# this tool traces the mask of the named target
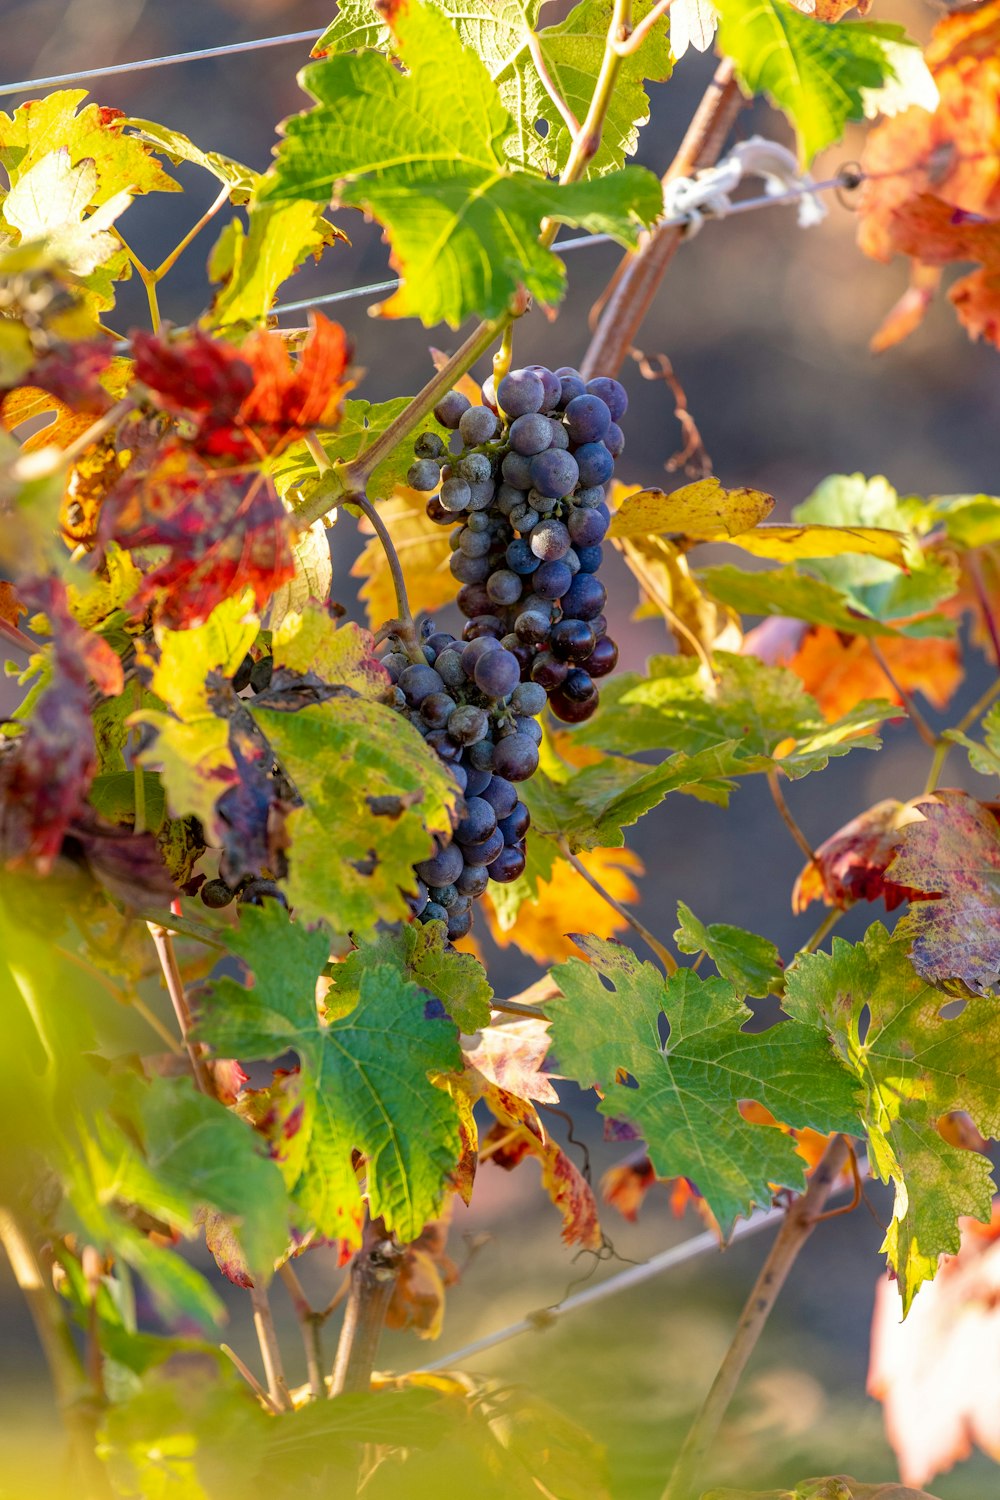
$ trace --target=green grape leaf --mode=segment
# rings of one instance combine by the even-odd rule
[[[876,748],[880,742],[871,732],[882,720],[899,715],[896,707],[880,701],[866,701],[835,722],[828,722],[796,676],[785,668],[767,666],[756,658],[720,652],[714,656],[718,674],[714,695],[706,694],[698,663],[693,658],[653,657],[648,677],[622,673],[605,686],[599,712],[574,734],[580,742],[622,754],[644,750],[673,749],[691,755],[728,744],[732,760],[719,765],[727,773],[768,771],[776,764],[793,780],[825,767],[830,757],[843,755],[856,748]]]
[[[303,921],[325,920],[338,933],[370,934],[378,921],[399,921],[410,916],[405,893],[415,893],[414,865],[431,856],[434,834],[450,835],[458,791],[456,783],[413,726],[384,704],[366,701],[347,693],[292,713],[250,705],[254,719],[291,778],[305,805],[292,810],[287,819],[289,874],[283,883],[290,903]]]
[[[220,328],[235,324],[263,325],[276,299],[278,290],[309,257],[318,262],[326,247],[347,236],[327,221],[315,204],[301,200],[284,203],[269,203],[252,206],[245,231],[239,217],[231,220],[214,246],[209,265],[211,279],[222,284],[211,305],[210,322]]]
[[[740,993],[759,998],[781,992],[784,982],[784,973],[778,950],[769,940],[740,928],[721,923],[703,924],[683,902],[678,902],[679,927],[673,936],[680,952],[692,954],[704,951],[715,965],[721,977],[734,985]]]
[[[97,813],[108,822],[118,824],[130,824],[134,821],[136,800],[136,774],[131,771],[113,771],[96,776],[89,789],[88,800]],[[149,772],[139,772],[142,777],[146,828],[154,834],[159,831],[165,816],[165,800],[162,784],[159,777]]]
[[[770,1203],[773,1183],[799,1190],[804,1186],[804,1165],[788,1135],[742,1119],[737,1102],[748,1098],[763,1104],[782,1123],[824,1131],[857,1129],[855,1083],[814,1026],[788,1019],[758,1034],[742,1030],[752,1016],[734,987],[722,979],[701,980],[688,969],[665,981],[658,970],[616,943],[576,938],[589,963],[574,958],[551,972],[566,1000],[550,1004],[552,1048],[564,1075],[602,1091],[601,1113],[632,1123],[645,1140],[658,1177],[689,1176],[703,1195],[725,1231],[754,1204]],[[660,1041],[664,1019],[670,1031],[665,1045]]]
[[[960,790],[941,790],[919,805],[920,818],[901,829],[896,853],[886,872],[887,878],[922,895],[911,897],[909,909],[896,928],[897,935],[910,941],[912,963],[923,979],[944,985],[956,979],[976,994],[996,996],[1000,990],[1000,828],[992,810]]]
[[[147,725],[155,735],[139,756],[140,763],[160,771],[169,811],[173,817],[197,816],[212,843],[224,842],[216,808],[219,798],[240,779],[230,744],[230,720],[215,713],[210,694],[212,674],[232,677],[256,637],[259,623],[249,609],[248,596],[223,601],[201,626],[183,630],[162,629],[159,638],[159,658],[152,666],[152,690],[166,705],[164,711],[144,708],[132,716],[130,723]]]
[[[334,995],[352,997],[357,993],[362,975],[370,968],[386,964],[394,966],[406,980],[412,980],[441,1002],[451,1018],[467,1036],[490,1024],[490,1003],[494,993],[482,964],[471,954],[458,952],[448,941],[444,922],[433,921],[422,925],[411,922],[379,934],[373,942],[364,944],[337,966],[334,975]]]
[[[229,189],[230,201],[235,204],[247,204],[260,178],[259,173],[230,157],[214,151],[204,151],[181,132],[153,121],[137,118],[129,118],[124,123],[146,145],[176,164],[182,160],[195,165],[208,172]]]
[[[920,534],[930,528],[929,508],[917,502],[901,500],[894,488],[880,475],[869,480],[860,474],[829,476],[793,513],[797,521],[849,527],[888,527],[904,533],[904,570],[876,557],[850,556],[819,558],[810,562],[809,571],[843,593],[850,603],[868,616],[892,623],[924,612],[954,595],[959,582],[956,564],[923,551],[919,543]]]
[[[361,697],[373,701],[386,700],[392,685],[388,673],[375,656],[372,635],[355,623],[338,624],[323,604],[309,600],[301,612],[289,614],[272,635],[272,650],[275,667],[285,666],[304,675],[310,672],[317,674],[324,682],[348,687]]]
[[[995,704],[982,720],[983,739],[980,743],[959,730],[946,730],[944,734],[946,738],[962,745],[968,751],[969,761],[973,769],[983,775],[1000,775],[1000,704]]]
[[[844,593],[830,584],[804,574],[792,565],[753,573],[729,564],[702,568],[696,574],[699,583],[711,597],[742,614],[768,616],[779,615],[829,627],[840,632],[868,636],[893,635],[900,633],[893,626],[870,617],[851,605]]]
[[[585,119],[602,61],[614,0],[581,0],[559,24],[536,30],[542,0],[473,0],[459,5],[455,0],[432,0],[454,28],[463,45],[481,58],[515,127],[502,144],[507,159],[555,177],[566,167],[572,143],[570,133],[539,73],[526,38],[534,30],[545,69],[564,103],[579,122]],[[644,81],[665,82],[673,68],[666,19],[622,60],[597,151],[587,169],[595,177],[620,167],[636,149],[639,128],[649,120],[649,102]],[[368,0],[347,0],[338,6],[338,15],[313,49],[316,56],[369,48],[387,52],[393,47],[389,27],[382,25]],[[638,0],[632,11],[632,25],[639,25],[652,7],[653,0]],[[537,128],[541,120],[547,126],[544,136]]]
[[[307,1223],[332,1238],[358,1245],[362,1195],[351,1157],[355,1149],[366,1154],[368,1210],[404,1242],[413,1240],[440,1206],[447,1177],[459,1157],[458,1112],[448,1093],[429,1082],[429,1075],[457,1070],[462,1062],[455,1027],[449,1020],[427,1017],[427,994],[389,962],[361,968],[356,988],[338,987],[336,1008],[348,1007],[331,1019],[316,1005],[316,979],[328,960],[329,936],[291,921],[275,902],[261,908],[246,907],[228,945],[251,969],[255,983],[247,989],[228,976],[217,980],[202,1005],[197,1034],[223,1056],[265,1060],[294,1049],[301,1062],[301,1110],[296,1121],[301,1168],[292,1193]]]
[[[87,89],[58,91],[18,107],[11,116],[0,113],[0,163],[6,170],[12,189],[41,159],[64,148],[72,165],[91,160],[98,179],[90,206],[98,208],[124,191],[134,196],[156,191],[179,192],[181,187],[166,173],[149,145],[126,131],[127,121],[116,112],[91,103],[78,112],[78,107],[87,96]]]
[[[538,242],[543,218],[609,235],[623,245],[633,244],[642,226],[653,221],[662,210],[662,187],[646,170],[631,166],[608,177],[564,186],[527,171],[510,171],[501,148],[513,125],[482,62],[438,12],[415,1],[395,14],[396,49],[408,70],[405,74],[377,52],[340,56],[309,66],[300,77],[317,106],[287,121],[275,164],[261,186],[260,202],[305,198],[364,209],[385,225],[403,283],[380,309],[383,316],[417,315],[428,325],[444,320],[456,328],[468,315],[499,316],[522,283],[539,301],[557,302],[565,285],[565,269],[556,256]]]
[[[785,1009],[801,1021],[823,1029],[863,1090],[865,1128],[868,1134],[872,1171],[896,1189],[894,1216],[883,1247],[897,1276],[905,1313],[920,1285],[935,1275],[939,1255],[959,1251],[959,1216],[990,1219],[992,1184],[989,1161],[979,1153],[949,1145],[935,1126],[941,1116],[953,1110],[967,1111],[986,1136],[1000,1134],[1000,1097],[996,1087],[1000,1058],[1000,1027],[994,1002],[976,998],[949,1020],[942,1013],[953,999],[919,977],[907,955],[905,944],[890,937],[881,924],[874,924],[856,946],[834,938],[832,952],[800,956],[786,977]]]
[[[896,75],[885,44],[906,44],[907,38],[901,26],[863,22],[827,23],[801,13],[785,0],[716,0],[719,16],[719,50],[734,61],[741,82],[750,93],[763,93],[787,115],[798,135],[800,162],[807,167],[819,152],[840,140],[847,122],[864,118],[864,91],[877,89]]]

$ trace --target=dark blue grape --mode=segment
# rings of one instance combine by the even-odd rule
[[[495,828],[484,842],[474,845],[464,846],[462,851],[465,864],[474,867],[486,867],[497,857],[504,845],[503,835]]]
[[[599,376],[587,382],[587,393],[597,397],[607,405],[613,422],[618,423],[628,409],[628,397],[624,386],[614,378]]]
[[[624,450],[625,444],[625,438],[621,428],[613,421],[603,439],[605,445],[611,453],[613,458],[618,458]]]
[[[619,652],[616,644],[608,637],[602,634],[597,638],[593,651],[583,664],[591,677],[600,677],[608,675],[614,669],[617,664]]]
[[[489,784],[492,776],[491,769],[477,769],[463,762],[462,768],[465,772],[467,780],[465,790],[467,796],[479,796]]]
[[[532,552],[543,562],[552,562],[564,558],[571,545],[571,537],[566,525],[556,519],[549,519],[540,522],[531,532],[529,539]]]
[[[487,786],[480,794],[485,800],[490,802],[499,820],[510,815],[517,803],[518,799],[516,789],[513,783],[500,774],[494,774]]]
[[[588,672],[578,667],[573,667],[561,687],[560,691],[566,698],[576,702],[586,702],[595,694],[596,690]]]
[[[529,505],[523,505],[512,512],[510,517],[511,523],[519,533],[523,534],[530,531],[538,522],[540,518],[539,513]]]
[[[553,600],[562,598],[574,581],[569,568],[563,561],[543,562],[532,576],[532,588],[541,598]]]
[[[455,882],[461,874],[464,863],[462,853],[456,844],[452,843],[430,858],[421,862],[415,866],[416,873],[428,887],[449,885]]]
[[[457,429],[462,416],[471,406],[469,399],[458,391],[452,390],[445,395],[434,409],[434,415],[443,427]]]
[[[463,552],[459,551],[452,554],[449,565],[452,574],[460,583],[471,584],[484,583],[491,571],[491,567],[487,557],[483,556],[472,557]]]
[[[515,634],[528,644],[539,643],[546,639],[550,628],[551,621],[549,615],[533,610],[525,610],[516,617],[515,624]]]
[[[498,617],[491,614],[481,614],[469,620],[463,629],[463,640],[470,643],[481,638],[492,638],[498,641],[503,631],[503,623]]]
[[[415,917],[419,917],[428,903],[428,890],[424,882],[417,880],[415,893],[407,898],[411,914]]]
[[[550,419],[550,426],[552,434],[550,448],[560,450],[568,449],[570,441],[568,433],[562,421],[557,419]]]
[[[596,573],[601,567],[603,560],[603,548],[599,545],[577,546],[576,551],[580,566],[580,571],[589,574]]]
[[[573,579],[569,588],[562,598],[562,608],[565,616],[584,621],[592,621],[603,611],[607,596],[606,588],[594,575],[581,573]]]
[[[447,936],[450,941],[456,941],[467,935],[471,928],[473,920],[471,906],[461,910],[454,906],[448,913],[447,924]]]
[[[400,675],[410,664],[409,659],[403,652],[389,652],[381,660],[393,683],[398,683]]]
[[[429,899],[445,909],[452,907],[458,899],[459,893],[455,884],[450,884],[443,887],[432,887],[429,891]]]
[[[552,627],[549,639],[549,648],[554,656],[561,660],[569,662],[583,662],[593,650],[596,643],[596,638],[592,629],[583,619],[565,618]]]
[[[525,455],[509,450],[502,461],[501,470],[504,481],[510,485],[526,491],[530,487],[529,458]]]
[[[470,496],[466,512],[471,516],[486,511],[491,505],[495,496],[496,487],[492,479],[473,482],[469,484]]]
[[[547,452],[536,454],[531,463],[531,478],[533,486],[542,495],[556,500],[573,493],[579,479],[579,468],[575,457],[568,452],[560,449],[550,448]]]
[[[486,406],[470,406],[459,419],[458,430],[467,447],[474,447],[489,442],[495,435],[499,426],[496,414]]]
[[[465,767],[460,762],[453,762],[448,766],[452,776],[458,786],[461,793],[464,794],[468,791],[468,774]]]
[[[599,704],[599,696],[596,689],[590,698],[580,701],[566,696],[562,688],[558,688],[550,695],[549,706],[556,717],[564,722],[572,724],[580,723],[591,717]]]
[[[462,666],[468,679],[472,679],[476,665],[483,655],[499,648],[498,640],[487,637],[482,637],[469,643],[462,651]]]
[[[426,431],[419,436],[414,445],[414,453],[418,458],[433,459],[441,458],[445,451],[445,444],[437,433]]]
[[[409,666],[401,673],[398,684],[404,693],[409,706],[417,708],[429,694],[441,692],[444,687],[443,680],[435,669],[422,663],[417,663]]]
[[[515,732],[525,735],[537,745],[541,744],[543,735],[541,726],[535,717],[526,715],[517,715],[514,722]],[[538,686],[536,683],[531,686]]]
[[[536,716],[541,713],[545,706],[546,698],[544,688],[533,682],[528,681],[520,683],[511,696],[511,707],[515,714],[521,715]]]
[[[468,557],[478,557],[485,556],[490,550],[492,543],[489,533],[481,531],[473,531],[466,527],[459,533],[458,544],[461,551]],[[596,515],[596,512],[579,512],[583,515]]]
[[[476,770],[488,770],[492,771],[495,747],[491,739],[485,738],[469,746],[466,752],[466,762]]]
[[[505,557],[508,567],[518,575],[525,576],[533,573],[539,564],[539,560],[535,555],[528,541],[522,538],[515,538],[507,547]]]
[[[461,747],[442,729],[426,732],[427,745],[443,760],[450,763],[458,760],[461,755]]]
[[[477,845],[483,843],[493,832],[497,824],[496,812],[490,803],[480,797],[471,797],[466,800],[466,809],[457,826],[455,837],[463,845]]]
[[[499,406],[508,417],[515,418],[523,414],[536,413],[541,410],[545,399],[545,386],[540,377],[530,370],[522,369],[509,372],[499,383],[496,390],[496,395]]]
[[[513,511],[523,507],[526,501],[526,491],[505,482],[499,486],[495,497],[497,509],[502,516],[510,516]]]
[[[523,873],[526,862],[524,850],[514,845],[504,847],[494,862],[487,867],[490,880],[499,883],[509,883],[517,879]]]
[[[521,580],[517,573],[509,569],[500,569],[492,574],[487,582],[487,589],[491,598],[497,605],[509,607],[517,602],[522,592],[522,585]]]
[[[596,396],[588,393],[574,398],[567,406],[565,416],[570,437],[574,442],[583,444],[598,441],[604,436],[610,426],[611,414],[605,402]]]
[[[477,453],[470,453],[460,461],[457,467],[457,475],[471,485],[492,479],[492,465],[490,460],[485,454]],[[482,411],[482,408],[473,408],[474,411]]]
[[[554,689],[560,686],[568,674],[569,664],[556,658],[551,652],[545,651],[536,656],[531,668],[531,680],[546,689]]]
[[[519,843],[526,835],[530,826],[531,819],[529,810],[525,804],[518,800],[512,813],[497,823],[504,837],[505,843],[509,845]]]
[[[603,485],[610,479],[614,471],[614,461],[610,453],[602,442],[588,442],[577,447],[574,455],[578,465],[581,484],[587,487],[594,487]]]
[[[551,423],[549,419],[538,413],[528,413],[515,419],[510,428],[508,439],[511,449],[515,452],[525,456],[537,455],[549,448],[552,440]]]
[[[454,699],[444,691],[437,691],[429,694],[423,699],[420,705],[420,713],[425,722],[433,729],[444,728],[448,723],[451,715],[456,707]]]
[[[433,920],[439,920],[445,922],[449,919],[447,910],[436,903],[428,902],[424,907],[420,916],[420,920],[422,924],[426,924]]]
[[[560,405],[564,408],[575,398],[586,393],[586,385],[578,371],[564,366],[560,371],[554,372],[560,376],[561,386],[561,392]]]
[[[606,507],[606,496],[604,488],[600,486],[583,487],[575,494],[574,498],[576,505],[586,508],[595,508]]]
[[[542,409],[547,411],[554,408],[559,404],[561,393],[561,381],[553,372],[543,365],[533,364],[526,368],[539,377],[544,387],[544,397]]]
[[[454,513],[461,512],[467,508],[471,495],[470,487],[464,480],[457,477],[447,478],[442,486],[439,497],[441,505],[448,511]]]
[[[437,525],[452,525],[455,519],[454,514],[445,509],[437,496],[432,496],[425,508],[428,518]]]
[[[475,664],[474,677],[477,686],[488,698],[499,699],[508,696],[520,682],[520,665],[512,653],[499,648],[480,657]]]
[[[418,459],[410,467],[407,473],[406,482],[410,487],[419,491],[426,492],[436,489],[441,479],[440,469],[437,463],[430,459]]]
[[[485,866],[472,866],[466,865],[456,884],[460,893],[474,899],[482,895],[486,889],[489,879]]]
[[[608,524],[601,512],[596,509],[575,507],[570,511],[567,521],[568,533],[575,547],[597,545],[603,540],[607,532]]]
[[[494,766],[496,772],[511,782],[527,780],[537,769],[539,757],[538,749],[533,740],[522,734],[516,733],[502,740],[496,745],[494,753]]]
[[[489,728],[489,720],[486,711],[469,703],[453,709],[447,721],[448,734],[460,745],[472,744],[486,736]]]

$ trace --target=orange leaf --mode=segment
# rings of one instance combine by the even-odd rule
[[[465,1053],[467,1061],[495,1086],[523,1098],[558,1104],[559,1097],[548,1076],[542,1069],[549,1046],[548,1021],[528,1017],[524,1020],[491,1026],[481,1031],[476,1048]]]
[[[16,628],[20,615],[27,613],[27,608],[21,600],[13,584],[0,579],[0,620]]]
[[[959,1255],[943,1258],[936,1279],[925,1285],[904,1322],[900,1322],[898,1290],[885,1278],[878,1287],[873,1319],[868,1391],[883,1403],[886,1428],[904,1483],[921,1485],[971,1455],[975,1444],[996,1459],[1000,1451],[1000,1200],[994,1200],[992,1220],[988,1226],[961,1219],[962,1237]]]
[[[806,690],[816,698],[825,717],[832,722],[851,712],[863,699],[880,698],[899,704],[903,700],[874,657],[868,640],[861,637],[845,638],[826,626],[805,630],[799,650],[784,662],[801,680]],[[936,709],[945,709],[964,677],[958,640],[951,638],[915,639],[901,635],[886,638],[879,646],[896,682],[907,694],[919,690]]]
[[[500,928],[488,896],[482,899],[492,937],[499,946],[506,947],[513,943],[542,965],[581,956],[567,933],[581,931],[607,939],[628,925],[568,863],[558,858],[554,863],[551,880],[538,879],[538,900],[526,900],[520,907],[516,923],[508,932]],[[638,856],[626,849],[594,849],[577,857],[615,899],[625,904],[635,903],[639,894],[632,877],[642,874],[644,868]]]

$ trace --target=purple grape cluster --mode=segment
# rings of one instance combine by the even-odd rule
[[[450,391],[434,410],[439,423],[455,432],[449,450],[435,432],[419,436],[407,481],[413,488],[433,493],[426,510],[436,523],[453,526],[451,570],[460,586],[457,602],[466,619],[461,641],[428,625],[423,640],[424,661],[413,662],[394,639],[383,661],[395,685],[397,705],[451,769],[462,792],[461,816],[451,840],[415,869],[420,885],[412,908],[421,921],[443,920],[451,940],[466,935],[472,924],[472,904],[492,880],[503,884],[519,878],[525,867],[525,842],[530,816],[516,789],[538,766],[539,715],[547,703],[559,720],[574,724],[589,718],[599,702],[595,680],[614,670],[619,652],[606,633],[606,591],[597,576],[610,519],[605,490],[625,441],[617,424],[627,407],[626,390],[613,378],[584,381],[577,370],[527,366],[483,387],[484,405],[474,407],[460,391]]]

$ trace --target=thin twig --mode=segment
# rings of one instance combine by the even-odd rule
[[[227,1343],[221,1343],[219,1348],[231,1361],[239,1372],[251,1387],[265,1406],[275,1415],[280,1414],[280,1409],[254,1374],[237,1353]]]
[[[167,991],[172,1004],[185,1049],[188,1055],[197,1085],[201,1092],[212,1098],[215,1093],[214,1083],[206,1060],[199,1045],[192,1041],[193,1018],[188,1005],[171,932],[152,922],[146,922],[157,952]]]
[[[16,649],[29,656],[35,654],[39,649],[38,644],[12,624],[0,618],[0,636]]]
[[[154,334],[158,332],[161,322],[158,304],[157,289],[157,274],[143,263],[116,228],[112,227],[112,232],[119,241],[142,281],[146,293],[150,314],[152,330]]]
[[[500,1000],[494,999],[490,1002],[492,1011],[503,1014],[509,1014],[525,1018],[545,1020],[550,1019],[547,1012],[536,1006],[528,1005],[511,1000]]]
[[[644,19],[631,32],[627,39],[613,42],[613,46],[620,57],[625,57],[637,51],[655,25],[666,16],[673,0],[658,0],[658,2]]]
[[[316,1400],[324,1394],[322,1336],[322,1325],[329,1313],[314,1310],[291,1263],[287,1261],[280,1266],[278,1273],[287,1288],[302,1335],[307,1365],[307,1374],[312,1395]]]
[[[195,919],[179,916],[171,912],[160,912],[153,910],[141,909],[129,914],[152,925],[164,928],[168,932],[189,937],[210,946],[222,949],[227,947],[224,937],[215,929]]]
[[[395,593],[398,619],[414,637],[416,643],[413,618],[410,610],[404,574],[391,535],[376,508],[362,492],[348,496],[349,503],[355,504],[365,515],[378,537],[386,556]],[[423,660],[422,650],[419,655]]]
[[[814,953],[845,914],[845,908],[835,907],[826,914],[817,928],[803,947],[797,951],[801,953]]]
[[[880,669],[899,698],[920,737],[929,748],[936,749],[938,742],[938,737],[929,725],[910,694],[903,687],[893,672],[881,648],[873,637],[868,637],[868,645],[872,655]]]
[[[207,210],[155,270],[150,273],[157,284],[168,273],[179,258],[201,231],[213,218],[229,197],[230,189],[228,184],[223,186],[216,198]]]
[[[352,1264],[348,1298],[329,1389],[330,1397],[351,1392],[368,1391],[386,1314],[402,1267],[405,1251],[394,1239],[386,1235],[380,1220],[366,1226],[364,1241]]]
[[[576,855],[572,853],[565,838],[560,838],[559,843],[561,855],[607,904],[620,915],[623,919],[643,940],[662,962],[668,975],[674,975],[678,970],[678,964],[669,951],[639,920],[633,913],[606,890]]]
[[[525,31],[528,48],[540,80],[571,135],[575,136],[579,131],[580,125],[559,92],[545,62],[538,37],[530,27]]]
[[[781,1290],[799,1254],[814,1227],[848,1155],[848,1142],[843,1135],[833,1137],[812,1175],[805,1192],[793,1202],[744,1307],[737,1329],[709,1392],[685,1440],[662,1500],[689,1500],[700,1491],[699,1480],[707,1457],[715,1442],[737,1386]]]
[[[955,727],[956,732],[965,733],[981,716],[1000,693],[1000,675],[994,681],[975,702]]]
[[[254,1324],[263,1361],[269,1394],[279,1410],[290,1411],[294,1405],[285,1379],[279,1343],[267,1292],[255,1283],[249,1290],[253,1312]]]
[[[767,775],[767,783],[775,805],[782,819],[800,850],[811,864],[818,866],[817,855],[795,819],[788,806],[781,788],[777,771],[771,770]]]
[[[683,239],[684,228],[664,226],[645,233],[636,252],[626,252],[613,281],[581,367],[586,380],[598,374],[617,375],[656,294],[666,270]],[[716,163],[737,113],[743,102],[730,59],[724,59],[719,65],[664,179],[665,183]]]

